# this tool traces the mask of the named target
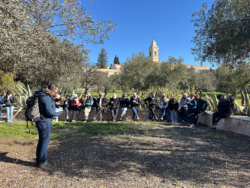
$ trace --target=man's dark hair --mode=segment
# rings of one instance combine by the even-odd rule
[[[55,84],[50,84],[48,87],[49,90],[56,91],[56,89],[59,87]]]

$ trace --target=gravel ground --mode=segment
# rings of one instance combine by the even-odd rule
[[[147,124],[144,123],[140,124],[135,124],[133,128],[141,130],[135,134],[112,135],[104,136],[96,136],[84,134],[77,134],[52,140],[49,148],[48,155],[54,162],[53,166],[43,170],[36,168],[34,164],[37,138],[25,140],[21,138],[0,140],[0,187],[114,187],[207,187],[211,188],[216,187],[250,187],[250,137],[235,134],[226,132],[208,132],[207,128],[202,126],[195,129],[191,129],[185,126],[175,125],[168,126],[158,123],[153,123]]]

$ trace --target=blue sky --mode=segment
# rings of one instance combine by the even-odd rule
[[[194,45],[191,41],[194,34],[194,28],[193,23],[189,22],[192,20],[192,12],[199,11],[202,7],[202,3],[207,3],[209,8],[214,0],[93,0],[93,4],[87,2],[87,0],[81,0],[83,5],[91,12],[94,19],[110,19],[117,24],[118,29],[109,33],[110,40],[105,40],[103,45],[86,44],[86,48],[92,51],[89,54],[91,63],[96,63],[101,48],[105,48],[108,54],[109,65],[113,63],[115,55],[119,56],[120,63],[124,63],[128,57],[135,53],[142,51],[148,56],[148,49],[154,36],[159,48],[159,57],[160,61],[164,61],[168,59],[169,56],[174,56],[177,58],[181,56],[185,59],[185,64],[189,64],[200,65],[200,62],[194,61],[194,57],[191,53],[191,49]],[[204,66],[212,66],[208,63],[205,63]]]

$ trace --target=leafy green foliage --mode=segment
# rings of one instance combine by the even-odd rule
[[[119,59],[115,54],[114,63],[115,64],[120,64]]]
[[[13,73],[7,72],[9,73],[5,73],[2,71],[0,71],[0,91],[6,91],[10,89],[10,88],[14,86]]]
[[[241,0],[235,0],[231,1],[227,0],[215,0],[212,5],[211,9],[207,10],[208,8],[207,4],[204,3],[201,10],[198,12],[196,12],[192,15],[195,17],[192,21],[197,29],[195,31],[196,35],[192,38],[195,45],[192,49],[192,53],[196,55],[196,60],[198,60],[202,63],[206,61],[219,64],[223,62],[229,62],[232,66],[236,66],[240,65],[242,60],[245,60],[249,58],[250,47],[249,43],[250,25],[249,10],[250,6],[249,1]]]

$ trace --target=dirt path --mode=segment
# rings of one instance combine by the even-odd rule
[[[138,124],[133,127],[141,131],[137,134],[131,134],[100,136],[94,136],[83,134],[79,134],[52,140],[49,149],[48,155],[54,162],[53,166],[45,170],[40,170],[34,166],[34,162],[37,139],[26,140],[18,139],[12,139],[0,140],[0,187],[113,187],[212,187],[249,187],[250,183],[250,137],[224,132],[210,133],[207,129],[202,127],[194,129],[180,126],[168,126],[159,124],[141,125]]]

